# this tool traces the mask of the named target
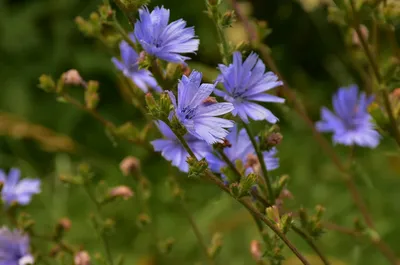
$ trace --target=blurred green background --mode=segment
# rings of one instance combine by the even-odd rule
[[[151,210],[153,214],[152,224],[140,230],[137,226],[138,203],[133,199],[106,207],[105,216],[115,217],[115,230],[109,236],[113,256],[125,255],[126,264],[195,264],[202,261],[202,254],[188,223],[176,202],[172,200],[166,185],[167,164],[160,156],[149,153],[139,147],[120,142],[116,145],[107,137],[102,126],[85,113],[71,106],[56,101],[54,97],[37,88],[38,78],[43,72],[56,77],[71,68],[77,69],[86,80],[98,80],[100,84],[100,113],[117,125],[129,120],[140,126],[144,122],[138,112],[123,99],[117,85],[116,73],[106,49],[97,41],[84,37],[77,29],[74,22],[76,16],[86,17],[101,4],[101,0],[37,0],[33,1],[15,0],[0,0],[0,166],[4,168],[19,167],[25,176],[38,177],[43,180],[43,191],[26,210],[37,222],[37,229],[43,233],[51,233],[51,228],[62,216],[72,219],[72,228],[67,237],[69,242],[82,246],[92,254],[102,251],[102,247],[88,219],[93,206],[81,188],[60,183],[58,176],[72,173],[80,161],[88,161],[96,172],[95,183],[104,180],[110,185],[132,185],[131,179],[123,177],[117,164],[127,155],[138,156],[141,160],[143,171],[152,184]],[[330,97],[337,87],[360,81],[349,59],[344,43],[346,34],[327,22],[327,12],[322,7],[308,14],[298,2],[290,0],[252,0],[255,18],[267,21],[273,32],[266,40],[283,74],[296,91],[315,121],[319,118],[319,110],[322,105],[330,105]],[[326,207],[325,220],[352,228],[354,218],[359,216],[342,181],[339,173],[312,138],[308,128],[289,107],[275,107],[271,108],[280,118],[284,140],[278,149],[282,165],[273,175],[287,174],[291,177],[290,190],[296,199],[287,201],[289,207],[295,209],[301,206],[312,210],[318,203]],[[224,236],[223,248],[217,260],[219,264],[254,264],[249,251],[250,241],[259,237],[250,217],[242,207],[215,188],[175,172],[182,181],[187,192],[188,204],[206,239],[210,241],[214,232],[221,232]],[[361,168],[356,175],[356,181],[376,221],[377,230],[396,253],[400,254],[400,226],[398,220],[400,213],[400,177],[390,170],[385,154],[394,147],[392,140],[385,139],[377,150],[355,150]],[[220,61],[215,31],[209,19],[203,12],[205,6],[204,1],[157,0],[150,5],[163,5],[171,10],[172,19],[184,18],[190,25],[194,25],[201,42],[200,49],[192,61],[215,68]],[[371,265],[388,263],[367,241],[328,230],[319,243],[324,252],[335,260],[334,264]],[[66,138],[33,136],[41,141],[24,138],[35,132],[31,127],[34,123],[68,136],[83,147],[82,151],[72,154],[59,148],[43,148],[43,142],[53,146]],[[171,253],[162,257],[153,254],[157,241],[173,237],[176,241]],[[312,251],[294,234],[288,235],[303,252],[313,256]],[[244,38],[239,25],[228,33],[234,39]],[[344,160],[348,152],[345,148],[337,147]],[[50,246],[34,240],[43,247]],[[27,126],[19,118],[32,124]],[[35,127],[40,135],[42,128]],[[295,260],[287,263],[297,264]]]

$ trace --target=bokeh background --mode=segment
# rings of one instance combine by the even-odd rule
[[[115,218],[115,230],[109,237],[114,256],[124,255],[126,264],[193,264],[202,261],[202,254],[188,223],[177,204],[171,197],[166,185],[167,164],[160,156],[149,153],[137,146],[111,141],[101,125],[85,113],[69,105],[58,102],[54,97],[37,88],[38,78],[43,72],[56,77],[70,68],[78,69],[84,79],[100,81],[100,113],[117,125],[129,120],[141,127],[144,118],[122,96],[109,53],[100,43],[81,34],[74,23],[75,16],[86,17],[101,4],[101,0],[7,0],[0,0],[0,166],[5,169],[19,167],[25,176],[38,177],[43,180],[43,191],[25,211],[33,216],[38,230],[46,234],[61,216],[72,219],[72,228],[67,237],[69,242],[82,246],[93,254],[102,251],[102,246],[87,218],[94,208],[81,188],[60,183],[58,176],[74,172],[78,163],[85,161],[92,165],[96,173],[95,182],[103,180],[110,185],[132,185],[131,180],[121,174],[118,164],[126,155],[134,155],[140,158],[145,176],[152,182],[151,210],[153,214],[153,223],[140,230],[136,224],[138,203],[131,199],[106,208],[106,215]],[[252,0],[253,9],[245,8],[257,18],[266,21],[273,32],[266,40],[284,76],[300,97],[314,120],[319,119],[319,110],[322,105],[330,105],[330,99],[337,87],[360,82],[345,45],[348,34],[327,21],[327,9],[319,8],[307,13],[302,4],[294,0]],[[284,141],[279,147],[281,166],[273,175],[286,174],[290,176],[290,190],[295,197],[286,203],[295,209],[301,206],[311,210],[319,203],[326,208],[325,220],[352,228],[354,219],[359,216],[342,181],[339,173],[312,138],[310,131],[296,114],[287,106],[273,106],[272,110],[280,117]],[[224,235],[224,243],[217,264],[254,264],[249,251],[250,240],[259,239],[251,218],[241,206],[215,188],[174,172],[182,180],[187,193],[188,205],[208,242],[216,231]],[[356,181],[376,221],[377,230],[396,253],[400,254],[400,226],[398,220],[400,216],[400,179],[391,168],[385,154],[395,147],[391,139],[385,139],[377,150],[356,149],[359,168],[356,175]],[[218,53],[216,33],[208,17],[204,13],[205,1],[155,0],[150,5],[163,5],[170,9],[172,19],[184,18],[190,25],[194,25],[201,42],[199,51],[192,62],[214,70],[221,59]],[[358,239],[332,231],[326,231],[318,245],[334,260],[333,264],[370,265],[387,264],[380,254],[364,239]],[[168,257],[153,254],[158,240],[175,238],[175,244]],[[239,23],[227,33],[233,41],[246,39]],[[313,255],[311,250],[294,234],[288,235],[303,252]],[[72,141],[82,147],[79,152],[68,152]],[[349,150],[337,147],[344,160]],[[295,259],[289,259],[286,264],[297,264]],[[34,241],[46,249],[51,246]],[[6,219],[0,214],[1,223],[6,224]],[[80,96],[80,90],[73,91]]]

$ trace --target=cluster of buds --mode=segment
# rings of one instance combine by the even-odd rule
[[[145,99],[149,112],[152,117],[157,120],[161,120],[167,122],[168,122],[168,118],[170,113],[172,109],[172,103],[170,98],[167,92],[164,92],[160,94],[159,100],[155,100],[154,96],[150,93],[146,94]]]
[[[189,167],[188,177],[195,178],[201,178],[205,175],[206,171],[208,168],[208,164],[206,160],[204,158],[200,160],[196,160],[198,159],[192,157],[188,157],[187,160]]]
[[[230,186],[231,193],[234,197],[239,198],[243,197],[248,195],[250,191],[254,186],[257,182],[259,178],[260,177],[256,174],[251,173],[247,176],[241,178],[239,183],[237,182],[232,183]]]
[[[282,133],[281,135],[279,126],[275,125],[273,125],[264,133],[261,136],[260,146],[261,150],[269,150],[274,147],[278,145],[282,142],[283,138]]]
[[[321,221],[324,211],[325,213],[325,208],[319,205],[318,204],[315,208],[315,214],[311,216],[309,216],[305,209],[301,208],[299,211],[299,216],[301,223],[302,228],[306,231],[307,231],[309,235],[316,239],[320,237],[324,232],[323,226]]]
[[[267,216],[270,220],[274,222],[274,223],[281,232],[285,234],[290,230],[293,220],[292,215],[291,213],[285,214],[281,216],[279,209],[276,205],[273,205],[273,206],[266,208],[266,212]]]

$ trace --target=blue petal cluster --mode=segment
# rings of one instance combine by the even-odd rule
[[[34,262],[33,256],[29,253],[29,239],[27,235],[23,235],[19,230],[11,231],[6,228],[0,228],[0,265],[24,265],[33,264]]]
[[[162,7],[157,7],[150,13],[147,7],[139,9],[139,19],[136,23],[134,32],[135,36],[147,53],[169,62],[181,63],[190,58],[180,54],[193,53],[198,50],[199,40],[195,38],[193,27],[186,27],[186,23],[184,20],[180,19],[169,24],[170,11]]]
[[[231,112],[234,108],[231,103],[207,103],[204,101],[208,98],[215,88],[215,84],[201,84],[202,76],[200,72],[193,70],[189,77],[183,76],[178,85],[178,103],[175,97],[170,91],[171,100],[175,107],[175,113],[180,122],[184,125],[190,134],[211,144],[218,142],[222,142],[228,133],[228,131],[224,128],[230,128],[234,126],[233,122],[226,119],[215,117]]]
[[[8,176],[4,171],[0,170],[0,180],[3,184],[3,188],[1,192],[1,196],[3,201],[8,207],[11,203],[16,202],[21,205],[25,205],[29,204],[33,195],[40,193],[40,183],[41,183],[39,179],[26,179],[20,180],[20,170],[16,169],[10,169]]]
[[[156,124],[163,135],[166,139],[158,139],[151,142],[155,150],[156,151],[161,152],[162,156],[168,161],[171,161],[173,165],[179,168],[183,172],[188,172],[188,165],[186,161],[189,155],[183,146],[169,127],[162,121],[158,121]],[[210,147],[206,142],[199,139],[187,133],[184,137],[192,151],[193,151],[197,159],[201,159],[205,157],[210,151]]]
[[[151,72],[145,69],[140,69],[138,64],[139,56],[137,52],[125,41],[120,42],[120,50],[122,62],[116,58],[112,58],[112,61],[117,68],[128,78],[132,80],[134,84],[138,87],[145,93],[147,93],[150,87],[151,88],[159,93],[162,90],[155,79],[152,75]],[[134,36],[131,36],[131,38],[134,42]]]
[[[359,95],[359,88],[355,85],[351,85],[353,86],[340,88],[337,93],[333,97],[333,105],[334,113],[324,107],[322,108],[321,113],[322,120],[316,123],[317,130],[324,132],[333,132],[333,142],[349,146],[353,145],[357,145],[365,147],[375,148],[379,143],[381,137],[374,127],[374,124],[371,122],[372,118],[367,110],[368,105],[373,101],[373,96],[367,97],[364,92]]]
[[[234,107],[235,107],[232,113],[239,116],[244,122],[248,123],[250,118],[254,120],[266,120],[271,123],[276,123],[279,119],[271,113],[272,112],[255,102],[270,102],[283,103],[285,100],[279,97],[265,93],[267,91],[283,84],[273,72],[265,72],[265,65],[259,58],[257,54],[253,53],[249,55],[247,59],[243,62],[241,53],[236,51],[233,55],[233,63],[228,66],[220,64],[219,67],[221,74],[217,80],[222,82],[226,90],[227,91],[216,90],[213,92],[217,95],[222,97],[227,101],[233,103]]]
[[[248,135],[244,129],[238,130],[239,129],[235,126],[226,138],[232,146],[230,147],[226,147],[223,152],[229,159],[234,165],[238,159],[244,164],[247,164],[247,160],[250,155],[255,155],[255,151],[250,140]],[[277,153],[277,148],[273,148],[269,151],[263,152],[263,156],[268,170],[269,171],[279,168],[279,158],[275,157]],[[216,173],[221,173],[221,168],[228,166],[225,161],[224,161],[217,155],[211,153],[206,156],[206,158],[209,164],[211,170]],[[246,171],[246,174],[253,172],[253,169],[249,167]]]

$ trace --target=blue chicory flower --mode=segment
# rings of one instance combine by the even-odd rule
[[[349,146],[353,145],[357,145],[365,147],[375,148],[379,143],[381,137],[374,127],[374,124],[371,122],[372,118],[367,109],[368,105],[373,101],[373,96],[367,96],[363,91],[359,96],[359,88],[355,85],[340,88],[337,93],[333,97],[333,105],[334,113],[324,107],[322,108],[321,112],[322,120],[316,123],[317,130],[323,132],[333,132],[333,142]]]
[[[150,13],[146,6],[143,8],[139,9],[139,19],[136,23],[134,33],[137,39],[147,53],[169,62],[181,63],[190,58],[181,55],[181,53],[193,53],[197,51],[199,44],[199,40],[195,38],[193,27],[186,27],[186,23],[184,20],[180,19],[169,24],[170,10],[163,7],[157,7]]]
[[[270,102],[283,103],[285,100],[279,97],[265,93],[267,91],[283,84],[273,72],[265,72],[265,66],[256,53],[251,53],[243,63],[241,53],[237,51],[233,55],[233,63],[228,66],[220,64],[219,67],[221,74],[217,80],[222,82],[226,90],[225,91],[217,90],[214,91],[215,94],[222,97],[227,101],[233,103],[235,108],[232,113],[239,116],[244,122],[248,123],[250,118],[254,120],[266,120],[271,123],[276,123],[279,119],[271,113],[272,112],[255,102]]]
[[[116,67],[118,69],[128,78],[132,80],[135,85],[141,89],[144,93],[148,93],[149,87],[160,93],[162,90],[153,76],[151,72],[145,69],[140,69],[138,64],[139,56],[137,52],[125,41],[121,41],[120,46],[120,50],[122,62],[113,56],[112,61]],[[134,36],[131,36],[131,38],[134,42]]]
[[[29,238],[27,235],[23,235],[20,231],[16,230],[12,231],[6,228],[0,228],[0,265],[24,265],[33,264],[34,260],[33,256],[29,253]]]
[[[193,70],[189,77],[183,75],[183,76],[178,85],[178,103],[172,92],[168,92],[175,107],[175,113],[180,122],[185,126],[189,133],[200,139],[205,140],[207,143],[212,144],[218,142],[223,142],[223,138],[229,133],[225,128],[230,128],[234,126],[233,122],[226,119],[215,117],[231,112],[233,109],[233,105],[227,102],[221,103],[207,103],[204,101],[208,98],[215,88],[215,84],[201,84],[202,76],[200,72]]]
[[[183,172],[188,172],[188,165],[186,161],[189,155],[188,153],[167,124],[162,121],[158,121],[156,124],[163,135],[166,139],[158,139],[151,142],[155,150],[161,152],[162,156],[167,160],[172,162],[172,165],[176,166]],[[200,140],[197,138],[189,134],[185,134],[184,138],[187,142],[189,146],[194,153],[197,159],[202,159],[210,152],[210,148],[205,141]]]
[[[4,171],[0,170],[0,180],[3,184],[3,188],[1,192],[1,196],[4,203],[8,206],[13,202],[17,202],[21,205],[25,205],[29,204],[33,195],[40,193],[40,183],[41,183],[39,179],[26,179],[20,180],[20,169],[11,169],[7,175]]]
[[[234,165],[238,159],[246,166],[249,156],[255,156],[255,151],[253,146],[245,129],[237,130],[239,129],[235,126],[227,136],[226,138],[231,145],[231,147],[225,147],[223,152]],[[225,161],[220,158],[218,154],[209,153],[206,157],[206,159],[208,162],[211,170],[216,173],[221,173],[221,168],[228,166]],[[279,158],[276,158],[277,150],[274,146],[270,151],[264,151],[263,155],[268,171],[271,171],[279,167]],[[248,174],[253,172],[253,168],[248,167],[245,173]]]

